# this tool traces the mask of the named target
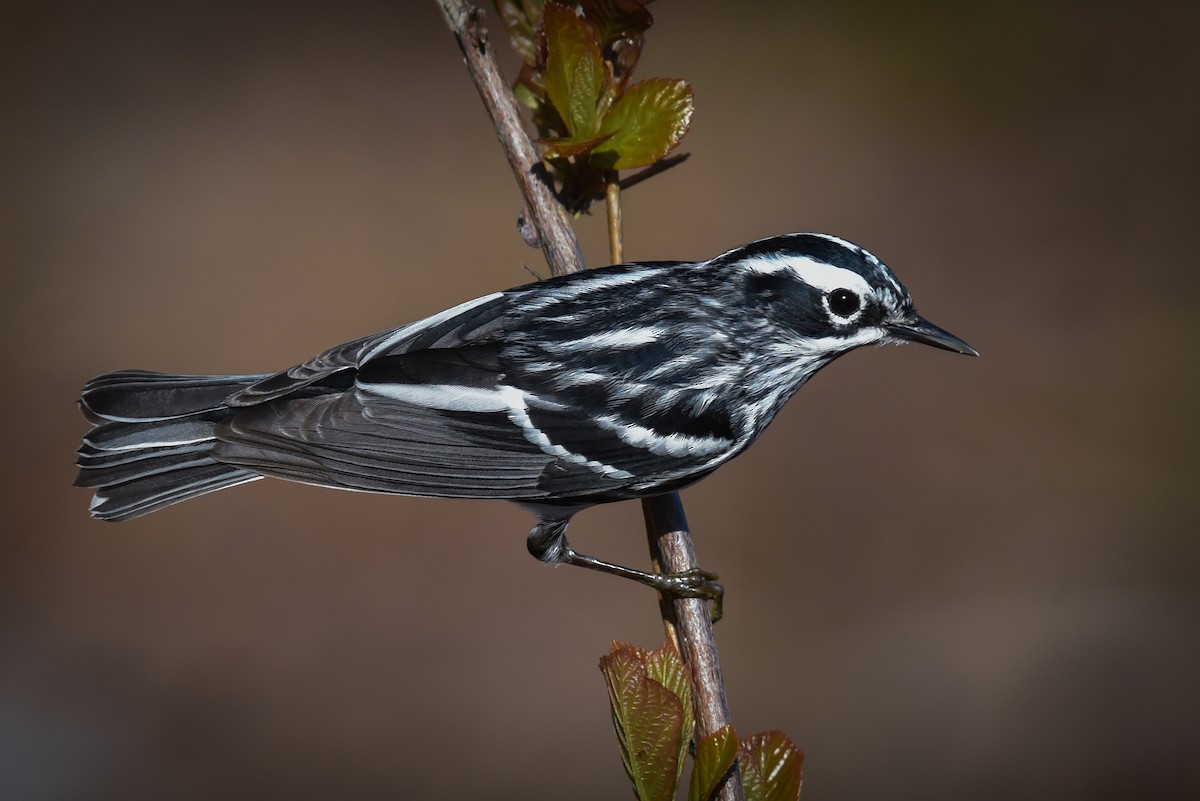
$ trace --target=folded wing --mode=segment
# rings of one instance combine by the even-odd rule
[[[513,374],[523,368],[504,358],[502,297],[463,306],[459,314],[363,339],[332,350],[303,365],[254,384],[228,401],[237,411],[219,425],[213,455],[218,461],[268,475],[335,487],[410,495],[508,499],[533,502],[596,502],[633,497],[662,480],[691,474],[711,460],[713,453],[661,453],[629,439],[611,420],[605,422],[548,392],[519,388]]]

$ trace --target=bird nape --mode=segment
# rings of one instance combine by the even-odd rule
[[[761,434],[785,402],[816,372],[844,353],[864,345],[917,342],[963,354],[978,355],[968,344],[916,315],[909,294],[886,265],[857,245],[825,234],[790,234],[756,241],[705,261],[633,263],[576,273],[480,297],[425,319],[338,346],[281,373],[255,375],[183,376],[128,370],[96,377],[83,388],[80,407],[92,426],[78,451],[76,485],[97,488],[89,510],[99,520],[124,521],[209,492],[269,476],[336,488],[428,497],[504,499],[524,505],[539,518],[528,539],[530,553],[544,562],[573,564],[632,578],[669,594],[711,598],[720,591],[711,574],[663,575],[615,565],[574,551],[564,535],[573,514],[592,505],[664,494],[691,485],[745,450]]]

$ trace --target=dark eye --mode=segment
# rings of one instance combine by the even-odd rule
[[[834,289],[828,295],[828,305],[832,313],[840,317],[847,318],[859,310],[861,303],[860,298],[853,292],[847,289]]]

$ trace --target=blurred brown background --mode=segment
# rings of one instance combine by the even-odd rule
[[[867,245],[896,268],[929,318],[977,346],[979,361],[917,347],[863,352],[839,362],[802,391],[749,454],[684,495],[702,560],[728,584],[727,617],[717,630],[734,718],[742,732],[781,727],[807,752],[806,798],[1079,799],[1200,797],[1200,570],[1196,339],[1200,23],[1195,4],[1018,3],[659,3],[640,75],[689,77],[699,98],[687,164],[626,195],[627,253],[634,259],[700,259],[761,236],[796,230],[829,230]],[[393,499],[261,481],[115,527],[88,520],[86,492],[72,488],[72,452],[85,428],[73,402],[86,377],[125,366],[184,372],[258,372],[285,367],[329,346],[528,279],[543,263],[515,234],[519,196],[454,45],[431,1],[310,5],[17,2],[0,19],[3,168],[5,533],[0,541],[0,798],[19,799],[628,798],[596,661],[614,637],[651,647],[662,640],[653,595],[616,579],[539,565],[525,554],[526,514],[507,505]],[[632,564],[646,561],[636,504],[582,514],[572,532],[581,549]],[[604,261],[599,218],[579,223],[592,264]]]

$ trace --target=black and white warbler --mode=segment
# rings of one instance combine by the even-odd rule
[[[417,322],[340,345],[282,373],[244,376],[185,376],[126,370],[94,378],[82,389],[81,410],[93,425],[78,452],[76,485],[97,488],[90,510],[94,518],[126,520],[202,494],[269,476],[337,488],[417,496],[508,499],[531,509],[539,518],[529,535],[529,550],[541,561],[589,566],[678,592],[680,584],[574,552],[564,535],[571,516],[590,505],[662,494],[691,485],[748,448],[803,383],[838,356],[863,345],[917,342],[976,356],[970,345],[917,316],[907,291],[884,264],[857,245],[824,234],[791,234],[757,241],[706,261],[635,263],[582,272],[483,296]]]

